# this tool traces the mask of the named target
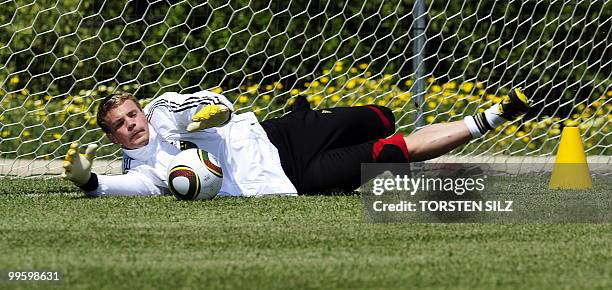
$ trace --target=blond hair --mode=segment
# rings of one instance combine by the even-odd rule
[[[110,110],[122,104],[127,100],[132,100],[142,111],[142,108],[136,97],[129,93],[125,92],[119,92],[108,96],[103,99],[100,103],[97,110],[97,121],[99,125],[105,133],[111,133],[110,123],[109,125],[105,119],[106,116]]]

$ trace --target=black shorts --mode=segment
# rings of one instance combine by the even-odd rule
[[[300,194],[323,194],[341,191],[351,191],[360,186],[361,164],[373,162],[372,148],[375,141],[390,136],[395,130],[395,120],[390,109],[380,106],[372,106],[341,107],[319,110],[313,110],[306,108],[295,110],[281,117],[265,120],[261,124],[273,144],[278,149],[283,169]]]

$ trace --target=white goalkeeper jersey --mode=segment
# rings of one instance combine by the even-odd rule
[[[233,105],[222,95],[206,91],[193,94],[166,93],[154,100],[144,108],[150,131],[149,143],[144,147],[132,150],[124,149],[124,175],[98,175],[98,189],[88,194],[97,196],[114,195],[153,195],[168,194],[167,171],[173,157],[180,152],[179,147],[180,142],[191,142],[199,148],[211,153],[217,158],[223,171],[223,180],[219,196],[257,196],[273,194],[296,195],[297,190],[283,171],[277,148],[270,141],[266,133],[253,113],[232,114],[228,123],[222,126],[190,133],[186,129],[193,115],[206,105],[215,104],[225,105],[233,111]]]

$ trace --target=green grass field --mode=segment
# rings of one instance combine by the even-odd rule
[[[362,204],[360,196],[245,198],[219,198],[212,201],[180,202],[171,197],[147,198],[85,198],[69,183],[57,180],[20,180],[0,179],[0,271],[41,269],[61,272],[62,282],[0,282],[1,289],[43,288],[138,289],[142,288],[181,289],[387,289],[612,289],[612,226],[608,224],[421,224],[401,223],[373,224],[363,222]],[[596,183],[595,192],[608,193],[611,185]],[[527,194],[533,190],[523,184],[520,190]]]

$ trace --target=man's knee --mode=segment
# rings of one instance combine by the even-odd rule
[[[370,109],[376,113],[379,119],[383,125],[385,129],[385,136],[388,136],[395,132],[395,117],[391,109],[387,108],[389,107],[374,105],[368,105],[364,107],[366,107]]]
[[[410,158],[407,146],[402,134],[397,134],[388,138],[377,140],[379,141],[374,142],[372,149],[372,161],[380,163],[390,163],[409,162]]]

